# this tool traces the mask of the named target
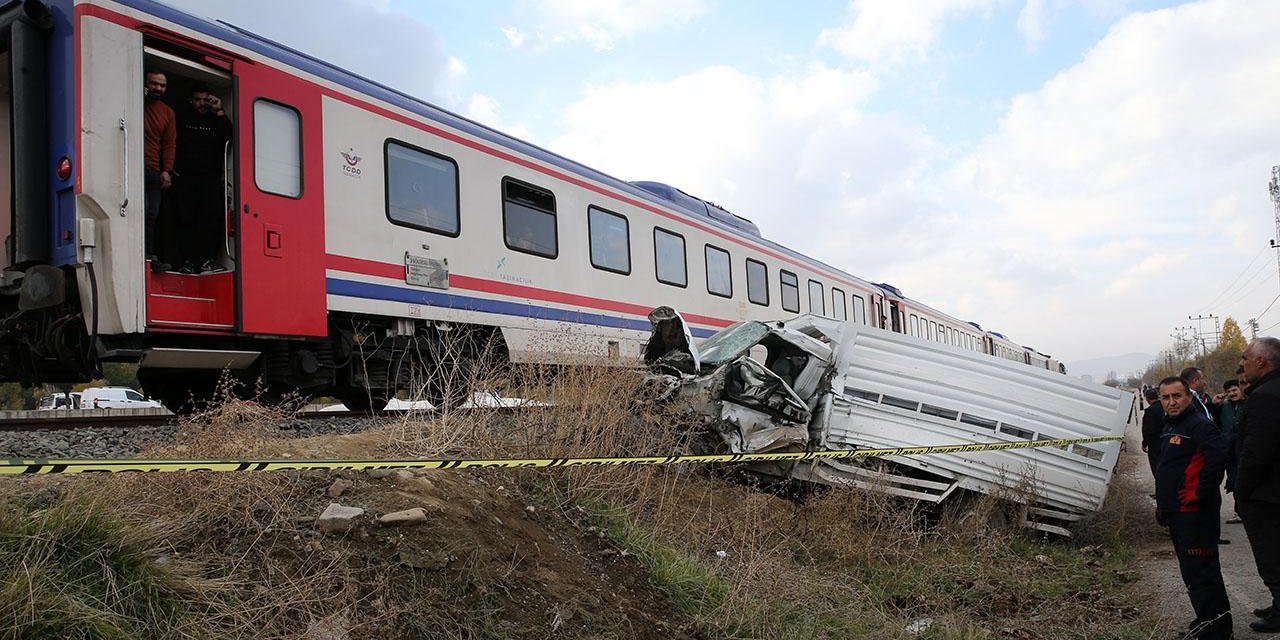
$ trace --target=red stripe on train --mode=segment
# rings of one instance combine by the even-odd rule
[[[641,305],[580,295],[456,274],[450,274],[450,287],[513,297],[522,297],[548,302],[642,316],[646,316],[653,308]],[[403,280],[406,275],[404,265],[370,260],[333,254],[327,254],[327,267],[334,270],[392,279]],[[734,321],[713,317],[682,313],[683,317],[690,323],[716,327],[726,327]]]

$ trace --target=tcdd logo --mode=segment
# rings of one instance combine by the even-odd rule
[[[349,149],[348,152],[339,152],[345,161],[345,163],[342,167],[343,172],[348,175],[354,177],[360,177],[362,172],[358,165],[363,158],[356,155],[353,149]]]

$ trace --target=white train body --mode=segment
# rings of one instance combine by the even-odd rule
[[[7,380],[64,381],[92,378],[102,361],[139,361],[144,384],[161,397],[183,397],[225,366],[275,386],[348,397],[392,394],[450,359],[428,353],[446,336],[464,332],[498,344],[513,361],[634,363],[648,335],[647,311],[662,304],[680,310],[698,339],[739,320],[787,317],[814,312],[988,352],[1001,343],[977,327],[760,237],[752,223],[664,185],[621,181],[229,25],[206,21],[147,0],[28,1],[11,6],[0,20],[44,40],[33,46],[15,39],[4,65],[15,79],[14,59],[43,55],[36,73],[48,96],[48,122],[36,123],[29,77],[8,83],[6,126],[39,130],[36,138],[9,140],[9,164],[45,162],[54,176],[15,176],[3,216],[7,244],[1,305],[11,320],[0,329],[0,376]],[[167,73],[172,104],[180,105],[186,91],[205,83],[221,99],[234,126],[223,163],[228,230],[217,258],[223,272],[165,272],[145,259],[143,70]]]

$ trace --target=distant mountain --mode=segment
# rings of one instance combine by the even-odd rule
[[[1091,375],[1094,381],[1099,383],[1103,382],[1109,372],[1113,372],[1122,380],[1127,377],[1140,374],[1157,356],[1137,352],[1127,354],[1065,363],[1068,375],[1075,376]]]

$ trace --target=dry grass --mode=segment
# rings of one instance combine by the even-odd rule
[[[669,598],[675,619],[694,635],[709,638],[1152,638],[1160,629],[1131,606],[1141,598],[1129,574],[1133,560],[1125,533],[1138,522],[1136,489],[1119,474],[1106,508],[1083,526],[1076,541],[1044,540],[1009,525],[1016,517],[992,517],[1009,509],[1009,496],[980,497],[928,515],[920,503],[863,492],[827,489],[796,500],[690,467],[578,467],[551,471],[496,472],[485,475],[570,527],[602,529],[612,543],[636,556],[652,584]],[[502,566],[485,566],[473,555],[450,566],[447,578],[394,568],[357,539],[317,547],[311,521],[326,500],[329,474],[284,472],[272,474],[167,474],[114,477],[80,485],[70,503],[88,500],[101,514],[148,541],[143,547],[182,563],[163,567],[153,580],[157,609],[128,613],[125,617],[151,621],[172,610],[172,626],[150,635],[182,637],[198,627],[220,636],[315,637],[326,625],[369,637],[544,637],[547,629],[517,630],[507,621],[517,588],[508,581],[526,561],[517,553]],[[473,410],[404,415],[377,432],[325,440],[322,450],[383,457],[524,457],[652,455],[686,451],[698,425],[682,407],[649,402],[651,392],[637,372],[593,367],[469,367],[463,387],[491,389],[552,404],[534,411]],[[280,457],[309,446],[275,436],[273,425],[289,416],[287,411],[230,399],[183,423],[177,443],[153,455],[180,457]],[[34,630],[31,620],[4,608],[5,622]],[[569,636],[596,637],[613,633],[589,626]],[[909,624],[932,620],[919,635],[907,631]],[[34,595],[12,611],[33,610]]]

